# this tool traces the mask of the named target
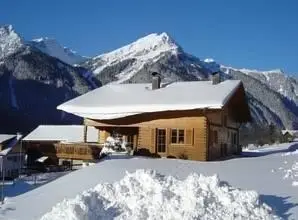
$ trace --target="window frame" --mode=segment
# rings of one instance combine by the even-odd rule
[[[184,128],[185,129],[179,128],[171,128],[170,131],[170,144],[173,145],[186,145],[186,129]],[[183,143],[181,143],[179,142],[180,136],[180,131],[183,131]],[[176,142],[173,142],[173,137],[172,132],[175,131],[176,131]]]
[[[167,139],[166,141],[167,136],[167,132],[165,128],[157,128],[156,131],[156,150],[158,154],[166,154],[167,152]],[[164,134],[162,134],[159,132],[164,132]]]

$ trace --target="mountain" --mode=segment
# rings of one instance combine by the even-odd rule
[[[4,57],[9,55],[13,53],[22,46],[23,42],[23,41],[20,36],[16,33],[11,25],[6,25],[2,27],[0,25],[0,59],[4,58]]]
[[[208,70],[204,67],[199,59],[189,54],[185,53],[181,47],[168,35],[164,33],[159,34],[151,34],[136,41],[130,44],[108,53],[97,56],[89,60],[82,65],[94,72],[95,76],[99,80],[104,84],[112,82],[117,83],[126,83],[149,82],[151,81],[151,77],[150,73],[154,71],[162,73],[164,82],[169,82],[183,80],[191,80],[206,79],[208,76]]]
[[[298,126],[298,85],[297,80],[286,75],[281,70],[265,71],[261,71],[231,68],[218,64],[212,59],[201,60],[198,58],[185,52],[182,47],[175,42],[167,33],[154,33],[139,39],[125,46],[110,52],[95,57],[86,61],[82,66],[93,71],[95,76],[102,84],[113,83],[128,83],[151,82],[151,72],[155,71],[161,74],[163,82],[183,81],[192,80],[208,80],[211,73],[217,71],[221,72],[222,79],[241,79],[247,91],[248,99],[253,118],[254,124],[265,125],[273,124],[280,128],[287,128],[291,129]]]
[[[282,70],[278,69],[267,71],[262,71],[246,69],[238,69],[230,67],[222,66],[221,65],[221,69],[228,74],[231,72],[235,72],[235,71],[243,73],[258,80],[259,81],[267,85],[273,90],[277,92],[286,97],[294,102],[298,105],[298,81],[296,78],[286,75]]]
[[[256,123],[260,124],[274,124],[281,128],[297,128],[298,110],[297,94],[295,94],[295,87],[297,88],[298,84],[296,80],[280,72],[267,71],[263,72],[257,71],[238,70],[221,66],[221,70],[230,77],[234,79],[240,79],[244,84],[247,93],[252,115]],[[278,82],[283,89],[284,90],[278,89]]]
[[[0,121],[0,132],[11,132],[22,131],[26,132],[40,124],[58,124],[78,122],[79,119],[56,110],[56,106],[67,100],[77,96],[99,86],[110,83],[132,83],[151,82],[151,73],[155,71],[161,73],[162,81],[168,83],[177,81],[208,80],[212,72],[220,71],[222,79],[241,79],[246,89],[248,100],[253,118],[253,124],[264,126],[272,124],[279,128],[298,129],[298,80],[285,74],[281,70],[263,71],[240,69],[220,65],[210,58],[202,60],[188,53],[166,33],[154,33],[139,39],[132,43],[110,52],[88,59],[77,54],[72,51],[61,46],[56,40],[45,38],[29,41],[25,41],[14,31],[11,25],[0,27]]]
[[[33,39],[33,40],[27,42],[28,45],[35,47],[44,53],[48,54],[50,56],[55,57],[66,63],[71,65],[78,64],[82,62],[87,60],[89,58],[80,55],[78,54],[74,51],[66,47],[62,47],[55,39],[51,39],[46,37],[46,38]]]
[[[2,49],[0,55],[0,122],[0,133],[9,133],[18,131],[27,132],[31,130],[39,124],[51,124],[78,123],[80,119],[56,110],[56,106],[69,99],[73,98],[101,85],[97,80],[93,79],[93,75],[87,70],[81,67],[74,67],[54,57],[47,55],[36,48],[24,43],[20,36],[15,32],[11,26],[0,27],[0,40]]]

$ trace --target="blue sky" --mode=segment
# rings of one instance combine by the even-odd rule
[[[1,0],[0,24],[12,24],[16,30],[26,39],[35,38],[45,36],[56,38],[60,43],[73,49],[84,55],[92,56],[115,49],[150,33],[157,32],[167,32],[188,52],[202,58],[210,57],[222,64],[240,68],[251,68],[263,70],[280,68],[291,74],[298,73],[298,0],[252,0],[248,1],[240,0],[192,0],[171,0],[125,0],[109,0],[105,1],[95,0],[51,0],[47,1],[37,0]]]

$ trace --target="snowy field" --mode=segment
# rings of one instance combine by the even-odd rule
[[[23,194],[34,189],[52,181],[70,172],[71,171],[67,171],[65,172],[59,172],[41,173],[33,174],[30,176],[22,176],[21,178],[14,181],[5,181],[4,189],[4,193],[5,197],[15,197],[21,194]]]
[[[100,163],[70,173],[49,183],[27,192],[5,200],[5,204],[1,206],[1,219],[56,219],[109,219],[113,218],[124,219],[166,219],[170,218],[175,219],[235,219],[238,215],[239,219],[298,219],[298,144],[290,143],[247,150],[243,151],[243,157],[223,161],[211,162],[200,162],[171,159],[156,159],[136,158],[119,156],[108,159]]]

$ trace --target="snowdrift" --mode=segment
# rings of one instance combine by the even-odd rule
[[[43,216],[41,220],[56,220],[60,219],[69,220],[122,219],[203,219],[207,220],[228,219],[280,219],[272,213],[272,209],[268,206],[260,202],[258,194],[254,191],[247,191],[234,188],[220,181],[217,176],[205,176],[194,173],[189,175],[184,181],[171,176],[164,176],[152,170],[137,170],[133,173],[126,173],[123,179],[112,184],[99,184],[94,188],[84,192],[73,199],[65,200],[53,207],[51,211]]]

